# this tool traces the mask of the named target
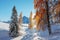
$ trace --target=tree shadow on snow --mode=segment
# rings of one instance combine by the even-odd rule
[[[24,36],[23,37],[21,40],[32,40],[32,35],[33,37],[32,33],[32,29],[31,31],[28,27],[25,31],[26,31],[26,35]]]
[[[32,35],[28,35],[28,34],[24,36],[21,40],[32,40]]]

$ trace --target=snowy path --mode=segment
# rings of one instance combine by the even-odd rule
[[[46,31],[37,31],[34,29],[33,30],[28,29],[27,27],[24,27],[19,32],[21,32],[22,36],[16,37],[16,38],[11,38],[9,37],[8,32],[9,32],[9,24],[0,22],[0,40],[60,40],[60,24],[56,24],[56,25],[51,25],[52,33],[50,36],[48,34],[47,28]],[[26,23],[25,26],[26,26]],[[23,25],[24,25],[24,24]]]

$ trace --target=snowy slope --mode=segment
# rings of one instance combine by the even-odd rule
[[[14,38],[10,38],[8,32],[9,34],[9,24],[1,22],[0,23],[0,40],[19,40],[25,35],[22,33],[25,33],[25,29],[26,27],[25,26],[27,25],[28,27],[28,24],[23,24],[21,25],[25,27],[22,28],[22,30],[20,30],[21,34],[22,34],[24,35]]]
[[[60,40],[60,24],[55,24],[51,25],[52,33],[49,37],[48,32],[47,28],[45,31],[40,30],[40,31],[35,30],[37,29],[29,29],[28,27],[24,27],[27,26],[29,25],[27,24],[21,24],[24,25],[23,28],[22,26],[19,32],[21,32],[19,37],[14,38],[10,38],[8,34],[9,32],[9,24],[0,22],[0,40]],[[24,34],[23,35],[23,33],[24,33]]]
[[[0,40],[10,40],[10,39],[8,35],[9,28],[9,24],[0,22]]]
[[[1,22],[0,23],[0,28],[3,29],[8,30],[9,28],[9,24]]]

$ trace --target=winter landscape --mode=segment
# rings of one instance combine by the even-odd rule
[[[13,38],[9,37],[9,33],[8,35],[9,31],[9,24],[7,23],[0,22],[0,40],[60,40],[60,24],[58,23],[59,24],[55,24],[51,25],[52,33],[51,35],[48,34],[48,30],[46,29],[45,31],[39,30],[41,31],[37,31],[34,29],[30,30],[32,29],[28,29],[28,27],[24,27],[24,25],[22,29],[21,27],[20,33],[21,31],[21,35],[15,38]],[[26,23],[25,26],[27,25]]]
[[[60,40],[60,0],[0,0],[0,7],[1,5],[0,10],[0,40]]]

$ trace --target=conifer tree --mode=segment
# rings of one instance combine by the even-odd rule
[[[17,37],[19,35],[18,28],[18,23],[17,12],[15,6],[14,6],[12,10],[12,14],[11,18],[10,29],[9,36],[13,37]]]
[[[19,25],[23,24],[22,23],[22,13],[21,11],[19,18]]]
[[[32,21],[32,13],[31,11],[30,16],[29,20],[30,20],[29,26],[30,30],[33,26]]]
[[[34,0],[34,8],[38,11],[38,15],[35,15],[40,17],[39,19],[38,26],[40,24],[42,20],[43,20],[42,24],[44,22],[44,18],[45,14],[44,16],[45,13],[47,15],[45,19],[46,19],[48,24],[48,30],[50,35],[51,33],[51,28],[49,18],[49,8],[48,4],[49,2],[48,1],[50,0]],[[42,16],[40,16],[40,15],[41,15]]]

